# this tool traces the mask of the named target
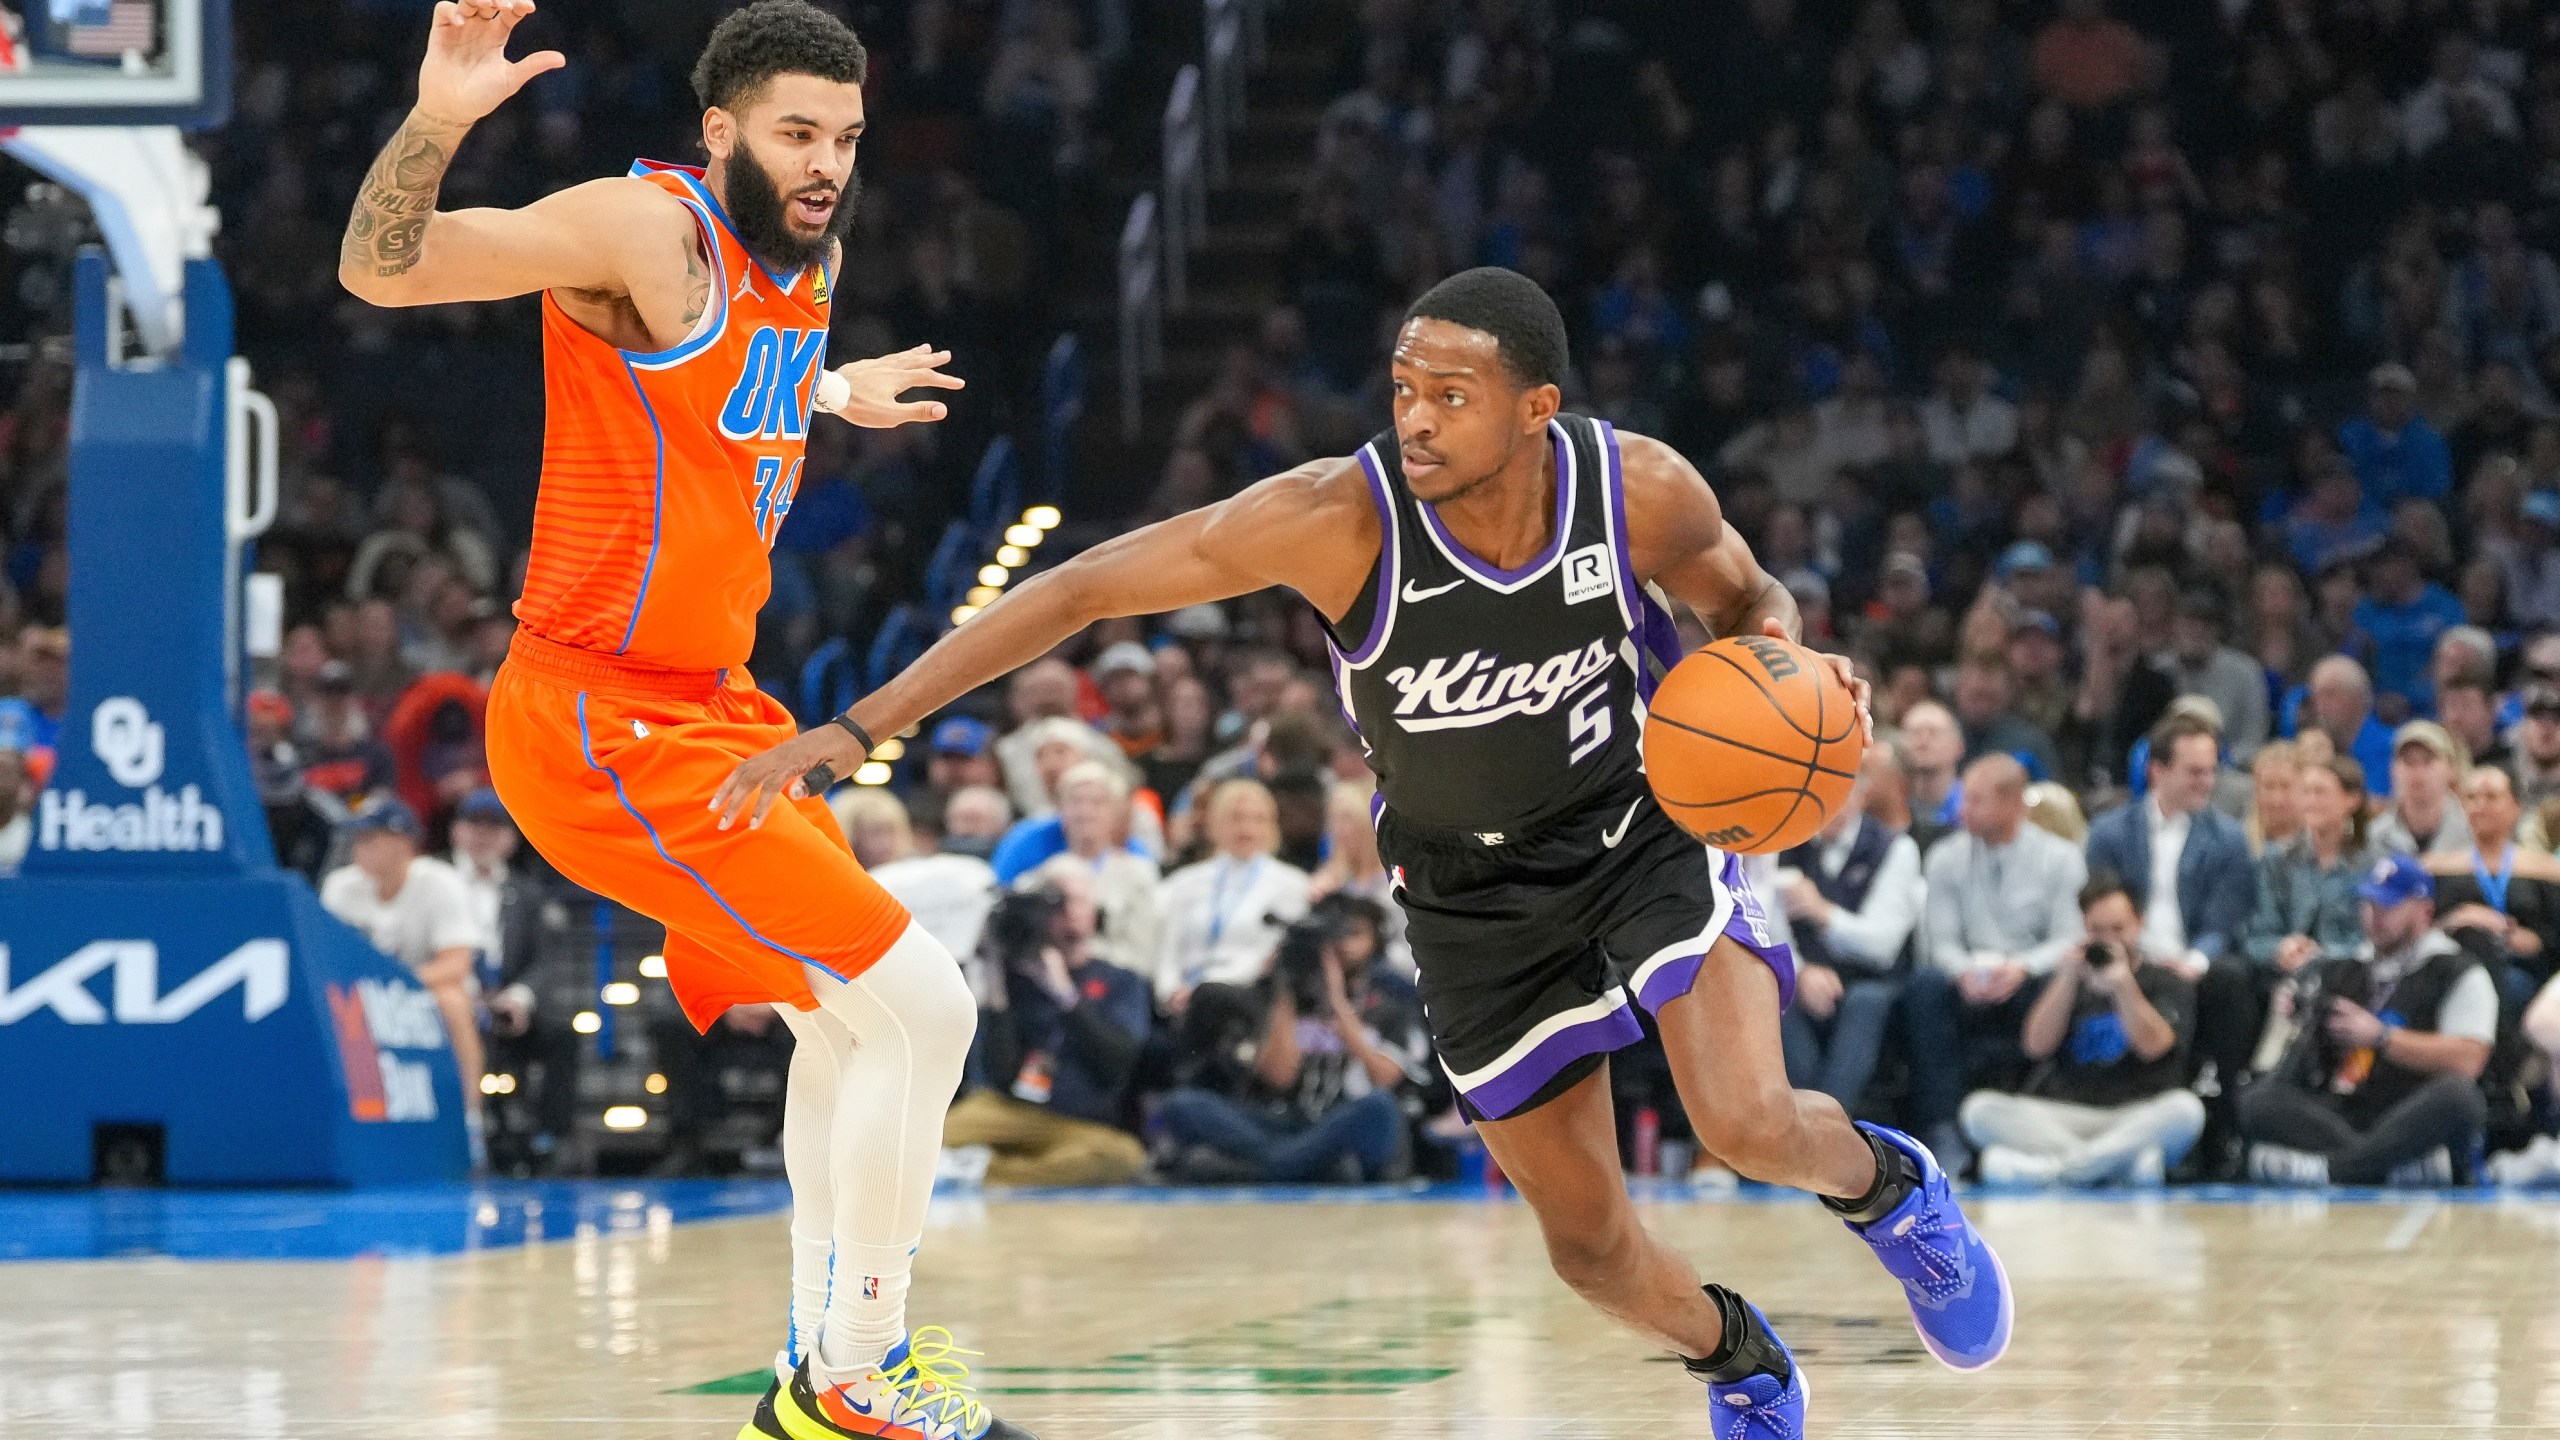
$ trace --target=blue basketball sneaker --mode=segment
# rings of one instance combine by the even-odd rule
[[[1739,1380],[1717,1380],[1696,1359],[1685,1362],[1690,1372],[1709,1387],[1714,1408],[1709,1420],[1712,1440],[1803,1440],[1808,1390],[1802,1369],[1755,1305],[1724,1292],[1749,1312],[1755,1331],[1736,1360],[1757,1371]],[[1786,1371],[1783,1376],[1769,1371],[1772,1363]],[[1708,1286],[1712,1296],[1720,1287]]]
[[[2010,1340],[2014,1307],[2013,1293],[1996,1255],[1958,1208],[1946,1176],[1927,1147],[1899,1131],[1860,1122],[1882,1160],[1887,1149],[1907,1159],[1919,1176],[1902,1200],[1882,1216],[1868,1223],[1848,1222],[1848,1228],[1871,1246],[1889,1273],[1902,1283],[1918,1333],[1931,1353],[1951,1368],[1972,1371],[1999,1360]]]

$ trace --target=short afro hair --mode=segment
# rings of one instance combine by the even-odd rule
[[[788,73],[810,74],[829,81],[862,85],[867,76],[867,52],[856,34],[839,18],[804,0],[758,0],[729,14],[714,28],[692,72],[691,82],[703,107],[735,110],[757,98],[775,76]]]
[[[1405,324],[1417,318],[1439,319],[1490,335],[1510,370],[1524,387],[1563,383],[1570,362],[1565,321],[1553,300],[1536,282],[1510,269],[1480,266],[1446,277],[1416,300],[1406,313]]]

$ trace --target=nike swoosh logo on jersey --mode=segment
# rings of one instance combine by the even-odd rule
[[[1414,602],[1425,600],[1448,592],[1467,582],[1462,579],[1427,589],[1418,588],[1415,582],[1407,581],[1402,593],[1405,601]]]
[[[1604,848],[1613,849],[1618,845],[1626,833],[1637,810],[1643,802],[1640,798],[1633,802],[1619,823],[1612,829],[1603,833],[1602,840]]]

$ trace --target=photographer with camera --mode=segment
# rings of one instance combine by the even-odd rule
[[[985,992],[962,1098],[949,1112],[945,1127],[946,1173],[1008,1185],[1076,1186],[1120,1184],[1135,1179],[1145,1164],[1144,1147],[1122,1124],[1129,1111],[1129,1091],[1153,1015],[1149,987],[1140,976],[1100,959],[1094,949],[1097,915],[1091,877],[1075,867],[1044,871],[1044,884],[1003,896],[987,920],[979,949]]]
[[[2239,1113],[2254,1179],[2292,1184],[2377,1184],[2392,1180],[2449,1182],[2464,1170],[2484,1127],[2488,1107],[2478,1082],[2491,1057],[2500,1022],[2498,988],[2479,958],[2436,926],[2433,880],[2418,858],[2396,854],[2374,862],[2358,890],[2367,942],[2361,955],[2326,955],[2303,965],[2278,999],[2294,1029],[2278,1063],[2240,1095]]]
[[[1376,902],[1346,893],[1328,897],[1285,931],[1262,989],[1265,1008],[1259,1042],[1251,1047],[1250,1071],[1213,1090],[1207,1076],[1167,1096],[1160,1115],[1173,1151],[1168,1173],[1193,1183],[1371,1181],[1393,1177],[1406,1159],[1407,1096],[1417,1097],[1431,1081],[1431,1053],[1417,990],[1381,962],[1384,915]]]
[[[2088,941],[2065,952],[2025,1017],[2021,1047],[2035,1066],[2023,1095],[1980,1090],[1963,1101],[1959,1123],[1978,1152],[1983,1180],[2020,1183],[2091,1185],[2115,1182],[2156,1185],[2196,1141],[2205,1123],[2204,1105],[2181,1084],[2195,1017],[2196,986],[2170,958],[2145,952],[2145,919],[2125,879],[2102,870],[2078,896]]]

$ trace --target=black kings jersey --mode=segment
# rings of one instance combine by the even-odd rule
[[[1382,548],[1363,593],[1332,632],[1334,667],[1344,706],[1367,746],[1384,805],[1410,821],[1477,835],[1488,845],[1531,830],[1580,806],[1627,793],[1641,771],[1640,728],[1654,679],[1679,653],[1670,617],[1632,574],[1617,436],[1607,422],[1561,413],[1550,425],[1555,481],[1553,540],[1520,569],[1504,571],[1469,553],[1407,488],[1393,431],[1377,437],[1357,455],[1381,518]]]

